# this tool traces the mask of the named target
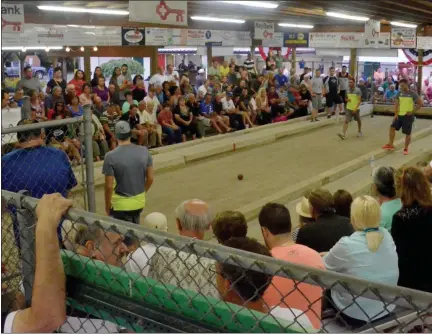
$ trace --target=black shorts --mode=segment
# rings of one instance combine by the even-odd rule
[[[412,115],[404,115],[402,116],[398,116],[398,119],[395,119],[391,125],[391,127],[395,128],[395,130],[399,131],[402,127],[402,133],[406,135],[410,135],[412,131],[412,126],[414,122],[414,116]]]
[[[343,103],[341,98],[340,95],[336,94],[326,95],[326,106],[329,108],[336,104],[336,105],[341,104]]]
[[[340,90],[339,95],[342,101],[342,103],[346,103],[347,97],[347,91],[345,90]]]

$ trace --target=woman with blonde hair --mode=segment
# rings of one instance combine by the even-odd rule
[[[396,190],[402,202],[402,208],[394,214],[392,222],[392,228],[391,232],[395,242],[399,260],[400,275],[398,285],[428,292],[432,292],[432,268],[431,261],[427,259],[431,253],[430,238],[432,234],[432,197],[430,188],[425,175],[419,169],[412,167],[398,169],[395,176]]]
[[[392,285],[396,285],[399,277],[398,258],[395,245],[391,235],[386,229],[380,227],[380,204],[370,196],[359,196],[353,202],[351,208],[351,223],[355,231],[352,235],[341,238],[337,244],[325,255],[323,259],[327,270],[333,271],[358,277],[369,281]],[[352,294],[338,290],[331,290],[328,297],[332,307],[339,311],[346,323],[354,327],[358,327],[386,316],[394,309],[395,305],[386,305],[380,301],[362,297],[353,298]]]
[[[257,95],[256,100],[258,115],[258,121],[260,125],[263,125],[271,123],[271,109],[269,104],[266,90],[264,88],[260,88]]]

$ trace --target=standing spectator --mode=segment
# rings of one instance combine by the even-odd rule
[[[157,72],[157,73],[153,75],[150,79],[149,84],[150,85],[154,88],[157,86],[162,86],[163,82],[167,81],[167,77],[164,75],[164,71],[162,67],[158,67]]]
[[[98,117],[97,117],[92,108],[92,117],[93,139],[92,143],[93,151],[93,157],[95,161],[103,160],[107,152],[109,152],[109,146],[106,140],[105,133],[102,125]]]
[[[319,121],[318,116],[317,118],[318,112],[321,108],[322,110],[322,98],[324,89],[324,85],[323,80],[321,77],[321,72],[319,68],[318,67],[315,71],[315,76],[311,79],[311,83],[312,89],[311,88],[312,102],[312,111],[311,122],[318,121]]]
[[[252,55],[252,53],[248,52],[247,58],[244,62],[244,66],[247,72],[252,75],[256,75],[257,73],[255,65],[255,61]]]
[[[241,212],[235,211],[225,211],[216,215],[215,219],[212,223],[212,230],[217,239],[219,243],[223,243],[232,238],[242,237],[246,237],[248,228],[246,220],[244,216]]]
[[[138,105],[138,101],[133,99],[133,93],[130,91],[128,91],[124,93],[124,95],[126,99],[121,108],[122,108],[122,113],[124,114],[129,112],[131,104],[132,105]]]
[[[77,185],[77,183],[68,158],[65,153],[60,150],[50,147],[44,146],[44,141],[41,129],[27,131],[19,132],[17,136],[20,148],[7,154],[2,157],[2,189],[14,192],[18,192],[22,190],[28,190],[31,197],[41,198],[44,194],[59,193],[66,198],[70,190]],[[37,121],[21,120],[17,126],[38,123]]]
[[[328,190],[320,189],[316,189],[311,192],[309,196],[309,200],[311,207],[311,214],[316,223],[303,226],[299,231],[297,239],[297,243],[310,247],[319,253],[329,251],[342,237],[351,235],[353,231],[349,218],[336,215],[333,206],[333,196]]]
[[[166,103],[163,107],[162,111],[158,114],[158,123],[161,125],[163,133],[167,134],[167,139],[169,144],[180,143],[182,140],[182,136],[181,129],[174,123],[170,105]]]
[[[351,214],[350,212],[351,210],[351,205],[353,201],[353,199],[351,195],[348,191],[344,190],[337,190],[333,195],[334,209],[335,207],[335,213],[340,216],[350,218]]]
[[[93,105],[92,96],[92,88],[90,84],[89,83],[85,83],[82,87],[82,92],[79,96],[79,101],[81,105]]]
[[[78,69],[76,71],[72,80],[70,80],[68,84],[72,84],[76,87],[75,88],[77,96],[80,96],[81,95],[83,86],[86,82],[85,74],[82,70]]]
[[[358,87],[361,91],[361,96],[362,102],[365,102],[369,100],[369,92],[364,80],[362,79],[360,79],[358,83]]]
[[[391,232],[395,242],[399,260],[399,267],[400,273],[398,285],[431,293],[432,291],[432,265],[426,265],[423,255],[430,254],[430,235],[432,235],[432,198],[430,186],[421,171],[413,167],[399,169],[395,175],[397,193],[401,195],[402,207],[393,217]]]
[[[239,79],[237,74],[239,74],[235,71],[235,67],[234,65],[230,65],[229,73],[227,77],[228,77],[228,83],[234,86],[239,85]]]
[[[220,65],[219,70],[221,78],[226,77],[227,77],[230,71],[230,69],[228,61],[225,60],[221,66]]]
[[[125,113],[121,116],[120,121],[128,122],[131,130],[131,137],[135,143],[135,140],[138,145],[149,147],[149,134],[145,127],[140,124],[140,118],[138,114],[137,115],[138,107],[136,104],[131,104],[128,112]],[[155,132],[151,137],[152,144],[155,145]]]
[[[104,78],[101,67],[97,66],[95,69],[93,77],[91,81],[91,86],[94,87],[98,85],[99,85],[99,78],[102,77]]]
[[[176,86],[179,86],[179,81],[180,79],[179,74],[175,69],[174,71],[174,66],[171,64],[167,65],[166,81],[173,82],[174,82]]]
[[[219,293],[216,287],[215,266],[215,261],[204,257],[199,257],[194,254],[189,253],[162,246],[158,248],[150,263],[149,277],[157,281],[175,286],[179,288],[191,291],[198,291],[201,295],[215,298],[219,298]],[[202,240],[205,232],[209,230],[213,217],[209,205],[201,200],[195,199],[190,200],[186,200],[177,207],[175,213],[177,230],[181,236]]]
[[[48,76],[49,80],[52,80],[53,79],[54,71],[54,66],[51,62],[50,65],[50,66],[48,70]]]
[[[197,125],[193,121],[193,115],[186,103],[185,99],[182,95],[178,100],[178,104],[174,111],[175,123],[180,127],[182,135],[182,140],[184,143],[187,139],[186,137],[188,133],[191,135],[193,140],[196,139],[197,129]]]
[[[283,70],[284,68],[284,62],[285,60],[283,55],[282,54],[282,49],[280,48],[278,48],[276,52],[277,52],[276,56],[274,56],[275,64],[276,69],[278,70],[282,68]],[[283,71],[282,72],[283,74]]]
[[[310,70],[308,67],[304,67],[303,71],[304,69],[304,71],[301,75],[300,73],[299,79],[299,83],[300,83],[304,80],[304,76],[309,74]]]
[[[275,57],[274,59],[273,51],[270,49],[268,53],[268,57],[266,59],[266,71],[270,71],[272,70],[272,66],[275,66],[276,64]]]
[[[34,77],[33,76],[33,72],[31,66],[28,65],[24,67],[23,72],[23,76],[21,80],[17,83],[16,88],[17,89],[23,89],[25,95],[29,95],[32,90],[37,90],[35,91],[41,92],[42,91],[41,84],[38,78]]]
[[[198,69],[198,75],[196,76],[195,83],[195,87],[199,87],[203,85],[206,79],[205,72],[205,70],[204,69],[200,69],[199,71]]]
[[[39,93],[36,91],[32,91],[30,96],[30,100],[31,114],[32,119],[35,119],[39,121],[44,121],[48,119],[45,116],[44,103],[42,103],[39,97]]]
[[[54,86],[60,86],[64,92],[66,89],[66,81],[63,79],[62,70],[60,67],[56,67],[54,70],[54,76],[47,84],[46,93],[50,95]]]
[[[312,249],[294,242],[291,237],[292,228],[290,214],[287,208],[280,204],[272,203],[268,203],[260,211],[258,220],[261,227],[261,231],[266,245],[271,251],[272,256],[279,259],[320,269],[325,269],[323,261],[320,255]],[[303,283],[299,283],[289,279],[276,276],[272,279],[272,283],[265,293],[264,296],[265,303],[271,307],[292,308],[305,313],[316,330],[321,327],[321,303],[322,289],[321,287]]]
[[[115,135],[118,141],[118,147],[112,151],[106,154],[102,171],[105,176],[105,209],[107,214],[117,219],[125,220],[136,224],[140,224],[140,214],[145,206],[146,198],[146,194],[149,190],[154,180],[152,158],[147,148],[142,146],[138,146],[130,142],[132,132],[129,123],[120,120],[115,126]]]
[[[146,96],[147,94],[145,89],[143,77],[140,75],[136,75],[133,80],[134,86],[132,92],[133,96],[133,100],[135,100],[139,102],[143,100]]]
[[[110,102],[110,97],[108,89],[105,85],[105,78],[102,76],[98,78],[98,82],[97,86],[94,86],[93,89],[93,93],[97,96],[103,101],[101,102]]]
[[[389,232],[385,229],[379,228],[380,218],[380,208],[376,200],[369,196],[362,196],[355,199],[352,205],[351,222],[355,231],[352,235],[341,238],[323,258],[327,270],[349,275],[370,281],[385,284],[396,285],[399,276],[398,261],[395,244]],[[396,306],[380,301],[362,297],[353,297],[351,293],[334,290],[330,290],[328,298],[333,307],[338,311],[347,324],[353,327],[358,327],[387,316]]]
[[[393,217],[395,213],[401,209],[402,205],[401,199],[397,197],[394,176],[394,169],[391,167],[386,167],[378,167],[373,170],[372,176],[373,182],[372,186],[373,192],[376,195],[381,206],[381,218],[380,227],[387,229],[390,233],[391,230]]]
[[[117,81],[117,85],[119,89],[120,108],[126,100],[125,94],[127,90],[128,91],[132,90],[133,86],[131,74],[128,71],[128,65],[124,63],[121,67],[121,73],[116,77]]]
[[[337,105],[339,105],[339,112],[342,113],[342,105],[344,102],[341,97],[339,93],[340,93],[340,83],[338,78],[336,75],[334,67],[330,67],[330,71],[329,75],[324,80],[324,87],[326,96],[327,118],[330,119],[331,117],[332,110],[336,111]],[[308,73],[303,73],[306,74]]]
[[[208,78],[211,80],[215,80],[213,79],[219,78],[220,74],[219,69],[219,65],[217,61],[213,60],[212,63],[212,67],[211,65],[208,69]]]
[[[113,150],[117,145],[117,139],[115,133],[115,127],[119,120],[121,116],[121,112],[119,112],[114,104],[110,104],[107,109],[108,110],[104,111],[100,118],[100,121],[103,126],[105,133],[106,139],[110,146],[110,149]]]

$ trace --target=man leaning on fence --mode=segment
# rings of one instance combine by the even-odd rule
[[[139,146],[131,143],[131,139],[132,131],[128,122],[120,121],[115,126],[115,135],[118,141],[118,147],[112,151],[106,154],[102,171],[105,176],[105,205],[106,213],[114,218],[128,221],[136,224],[140,224],[140,214],[145,206],[146,198],[146,194],[150,188],[154,180],[153,171],[153,163],[152,158],[147,148],[143,146]]]

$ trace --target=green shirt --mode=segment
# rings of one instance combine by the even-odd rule
[[[392,220],[395,213],[401,209],[402,205],[401,200],[399,198],[386,202],[381,205],[381,219],[380,226],[386,229],[390,232],[391,230],[392,224]]]
[[[122,106],[122,110],[123,114],[127,113],[129,110],[130,106],[129,102],[125,101]],[[133,105],[134,103],[137,107],[138,106],[138,102],[137,100],[133,100]]]
[[[282,56],[276,56],[274,57],[276,64],[276,68],[278,69],[283,67],[284,57]]]

